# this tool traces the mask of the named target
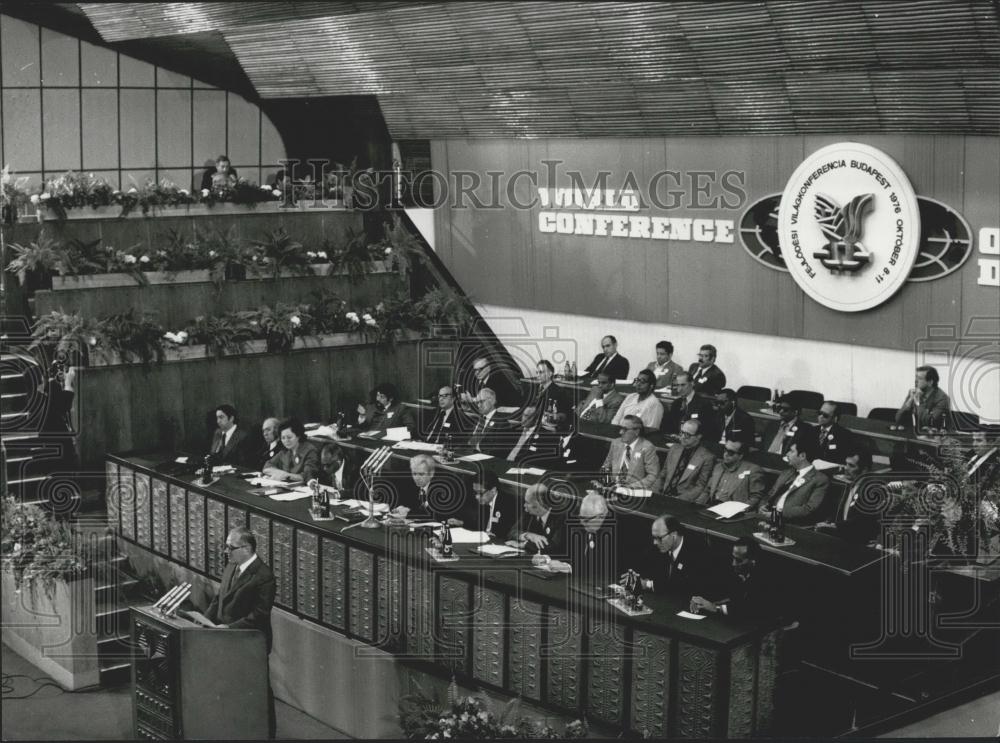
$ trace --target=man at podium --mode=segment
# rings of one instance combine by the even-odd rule
[[[270,616],[276,593],[276,583],[272,570],[256,554],[256,536],[246,527],[235,527],[228,534],[225,547],[229,562],[223,572],[219,590],[204,612],[204,617],[217,628],[258,629],[264,632],[268,654],[272,646],[272,632]],[[268,716],[269,738],[275,738],[276,724],[273,692],[268,681]]]

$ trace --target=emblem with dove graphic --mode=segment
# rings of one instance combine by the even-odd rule
[[[825,249],[814,253],[812,257],[820,259],[824,266],[834,272],[857,272],[869,264],[871,259],[871,252],[862,244],[863,220],[872,209],[874,195],[870,193],[856,196],[842,208],[830,197],[817,193],[814,211],[817,223],[828,239]]]

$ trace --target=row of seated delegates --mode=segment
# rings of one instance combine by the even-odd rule
[[[216,159],[215,165],[207,168],[203,174],[200,186],[202,190],[212,190],[234,186],[238,180],[238,175],[236,169],[232,167],[231,163],[227,155],[221,154]]]
[[[257,439],[248,427],[240,425],[237,411],[232,405],[223,404],[216,407],[214,411],[216,426],[208,446],[208,452],[211,456],[214,465],[229,465],[243,467],[252,470],[259,470],[283,448],[280,440],[279,423],[277,418],[270,417],[264,420],[261,427],[261,438]]]

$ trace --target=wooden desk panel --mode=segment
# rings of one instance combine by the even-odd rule
[[[519,694],[569,714],[585,712],[593,718],[625,729],[657,735],[730,736],[764,732],[771,713],[773,677],[764,673],[773,666],[774,645],[769,628],[753,628],[714,616],[694,623],[675,616],[688,597],[648,596],[654,615],[631,619],[568,588],[566,579],[540,580],[523,571],[529,565],[479,558],[456,546],[461,559],[454,563],[434,563],[423,549],[424,541],[405,530],[348,528],[343,522],[311,522],[307,501],[277,502],[251,494],[249,485],[235,477],[225,477],[206,489],[189,477],[160,474],[153,459],[112,457],[120,476],[136,472],[149,479],[154,490],[172,494],[174,512],[180,510],[179,494],[186,494],[187,562],[179,550],[171,550],[169,558],[201,573],[221,545],[208,539],[226,525],[226,514],[246,514],[265,555],[269,546],[278,583],[279,603],[306,621],[328,626],[382,649],[398,653],[419,667],[512,694]]]

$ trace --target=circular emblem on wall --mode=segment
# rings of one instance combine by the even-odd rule
[[[920,245],[917,259],[908,278],[909,282],[924,282],[941,278],[956,271],[967,261],[973,249],[972,231],[967,221],[956,211],[946,204],[925,196],[917,196],[921,227]],[[783,257],[777,231],[778,214],[782,194],[771,194],[751,203],[742,215],[739,232],[742,245],[753,258],[769,268],[783,272],[788,270]]]
[[[801,163],[786,185],[778,214],[778,239],[785,264],[797,284],[814,300],[833,309],[849,312],[862,311],[886,302],[907,280],[916,260],[920,241],[920,215],[916,196],[902,169],[885,153],[861,143],[838,143],[818,150]]]

